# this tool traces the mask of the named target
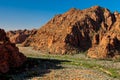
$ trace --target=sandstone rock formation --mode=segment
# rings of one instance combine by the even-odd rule
[[[86,54],[90,57],[95,58],[110,58],[115,57],[119,55],[120,55],[120,14],[115,12],[114,14],[116,21],[115,22],[111,27],[111,29],[107,30],[107,32],[100,36],[102,36],[101,39],[99,35],[100,35],[99,33],[97,37],[96,34],[93,39],[93,42],[95,42],[99,41],[97,45],[93,43],[92,49],[91,47],[88,51],[88,54]]]
[[[97,6],[93,6],[93,7],[83,10],[79,10],[74,8],[71,9],[67,12],[63,14],[57,15],[46,24],[39,29],[36,34],[33,35],[26,39],[24,43],[22,44],[25,46],[32,46],[36,49],[43,51],[46,51],[50,53],[63,54],[69,53],[67,54],[75,53],[81,51],[85,51],[89,49],[88,54],[89,57],[98,58],[107,58],[109,53],[110,54],[112,58],[114,55],[114,53],[113,52],[112,54],[108,48],[109,45],[114,45],[111,49],[116,49],[116,43],[118,47],[119,46],[120,46],[118,43],[119,43],[119,39],[120,37],[115,36],[113,38],[111,31],[114,31],[113,27],[116,27],[116,29],[120,28],[115,26],[119,24],[119,22],[117,16],[119,16],[119,13],[111,13],[108,9]],[[110,41],[114,43],[111,44],[109,43]],[[119,33],[115,33],[117,36],[118,34]],[[96,53],[96,49],[97,51],[97,53]],[[103,51],[103,53],[100,52]],[[113,40],[108,40],[111,39]],[[113,34],[114,36],[114,32]]]
[[[10,42],[8,37],[6,37],[6,32],[5,34],[4,30],[0,29],[0,73],[4,73],[8,72],[11,68],[18,67],[22,65],[26,59],[26,57],[21,53],[20,53],[18,49],[15,45],[15,44]]]
[[[25,41],[27,37],[28,37],[33,34],[35,34],[37,30],[36,29],[30,30],[24,29],[26,30],[22,30],[8,31],[7,34],[8,38],[9,37],[11,42],[14,43],[21,43]]]

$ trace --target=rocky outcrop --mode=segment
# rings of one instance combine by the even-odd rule
[[[11,39],[9,40],[13,43],[17,43],[15,44],[20,43],[21,43],[25,41],[26,39],[27,38],[31,35],[36,33],[37,30],[36,29],[30,30],[24,29],[26,30],[21,30],[9,31],[7,32],[7,36]]]
[[[100,33],[94,36],[93,41],[94,43],[92,45],[92,49],[91,47],[88,51],[88,54],[86,54],[90,57],[95,58],[103,58],[101,59],[106,58],[112,58],[118,56],[120,56],[120,14],[115,12],[114,15],[115,13],[115,18],[116,20],[114,24],[112,25],[110,29],[106,31],[106,34],[105,32],[102,36],[101,34],[102,37],[98,36],[100,35]],[[96,43],[98,44],[95,44]]]
[[[101,46],[106,50],[106,53],[101,53],[98,51],[99,52],[97,58],[98,56],[106,57],[109,55],[107,54],[109,51],[106,47],[108,46],[109,42],[109,38],[107,38],[109,33],[112,29],[113,26],[115,26],[117,19],[117,15],[118,17],[119,13],[111,13],[108,9],[97,6],[93,6],[93,7],[84,10],[80,10],[73,8],[71,9],[67,12],[63,14],[57,15],[46,24],[39,29],[36,34],[33,35],[26,39],[24,43],[22,44],[25,46],[33,46],[35,49],[43,51],[46,51],[50,53],[66,54],[67,52],[68,54],[75,53],[81,51],[85,51],[89,49],[88,54],[89,57],[92,57],[93,54],[96,54],[96,52],[90,52],[93,51],[94,49],[99,50],[99,49],[103,50],[99,47]],[[119,40],[116,36],[114,37],[110,38],[114,40],[111,41]],[[114,56],[113,54],[112,58]]]
[[[88,50],[88,52],[87,56],[91,57],[92,58],[100,58],[98,59],[110,58],[114,57],[118,55],[120,55],[120,45],[119,47],[120,42],[117,37],[112,35],[112,37],[110,34],[106,34],[106,36],[105,34],[98,45],[94,45],[93,47]]]
[[[8,72],[11,68],[19,67],[20,66],[25,62],[26,58],[23,54],[19,52],[19,50],[15,45],[15,44],[10,42],[8,37],[6,37],[6,32],[5,34],[4,30],[0,29],[0,73],[4,73]]]

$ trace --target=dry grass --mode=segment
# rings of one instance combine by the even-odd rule
[[[14,80],[48,80],[120,80],[120,61],[118,60],[114,61],[110,60],[102,60],[90,59],[86,57],[82,52],[82,54],[70,55],[56,55],[44,54],[39,51],[35,51],[31,48],[33,47],[19,47],[20,51],[25,54],[28,58],[28,60],[21,68],[17,69],[14,70],[14,73],[9,73],[3,76],[5,77],[12,78]]]

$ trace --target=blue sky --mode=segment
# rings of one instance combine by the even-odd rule
[[[120,12],[120,8],[119,3],[120,5],[120,0],[0,0],[0,28],[2,28],[6,30],[24,29],[26,28],[29,29],[35,28],[39,28],[51,19],[54,15],[63,13],[67,11],[71,8],[77,8],[82,10],[83,9],[88,8],[92,6],[98,5],[102,7],[108,8],[109,10],[113,12],[116,11]]]

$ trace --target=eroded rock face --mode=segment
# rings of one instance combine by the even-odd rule
[[[19,52],[19,50],[15,45],[15,44],[10,42],[8,37],[6,37],[6,34],[3,29],[0,29],[0,73],[4,73],[8,72],[11,68],[18,67],[20,66],[25,62],[26,58],[23,54]]]
[[[88,51],[88,54],[86,54],[90,57],[95,58],[101,58],[99,59],[103,58],[101,59],[106,58],[113,58],[117,56],[120,56],[120,14],[118,13],[114,13],[116,18],[116,19],[115,23],[111,26],[111,29],[107,30],[108,31],[103,34],[103,32],[101,36],[103,37],[100,37],[100,33],[94,36],[93,40],[92,49],[91,47]],[[98,43],[96,44],[93,43]]]
[[[120,46],[119,46],[120,42],[117,38],[116,36],[112,36],[109,34],[108,34],[104,36],[103,37],[99,44],[98,45],[94,45],[93,47],[88,50],[88,52],[87,56],[91,57],[92,58],[100,58],[98,59],[111,58],[117,56],[115,55],[120,55],[119,53],[120,51],[119,47],[120,48]]]
[[[17,43],[15,44],[20,43],[21,43],[25,41],[26,39],[27,38],[31,35],[36,33],[37,30],[36,29],[30,30],[24,29],[26,30],[21,30],[9,31],[7,32],[7,36],[11,39],[9,40],[13,43]]]
[[[109,36],[107,32],[108,32],[113,29],[111,28],[116,25],[113,24],[119,25],[116,23],[118,14],[116,13],[112,14],[108,9],[97,6],[95,6],[88,9],[82,10],[74,9],[74,8],[63,14],[57,15],[46,24],[37,31],[37,33],[29,37],[23,44],[25,46],[33,46],[35,49],[43,51],[46,51],[50,53],[66,54],[66,53],[70,54],[71,53],[75,53],[79,51],[85,51],[89,49],[90,47],[90,49],[88,52],[88,56],[91,57],[93,56],[91,55],[96,53],[89,52],[97,48],[103,50],[98,46],[102,46],[105,50],[105,53],[101,53],[99,52],[97,57],[101,56],[103,57],[107,57],[108,55],[109,54],[105,54],[109,52],[106,47],[108,46],[108,41],[107,43],[108,38],[105,37]],[[113,39],[112,42],[115,39],[119,40],[117,36],[111,38]]]

